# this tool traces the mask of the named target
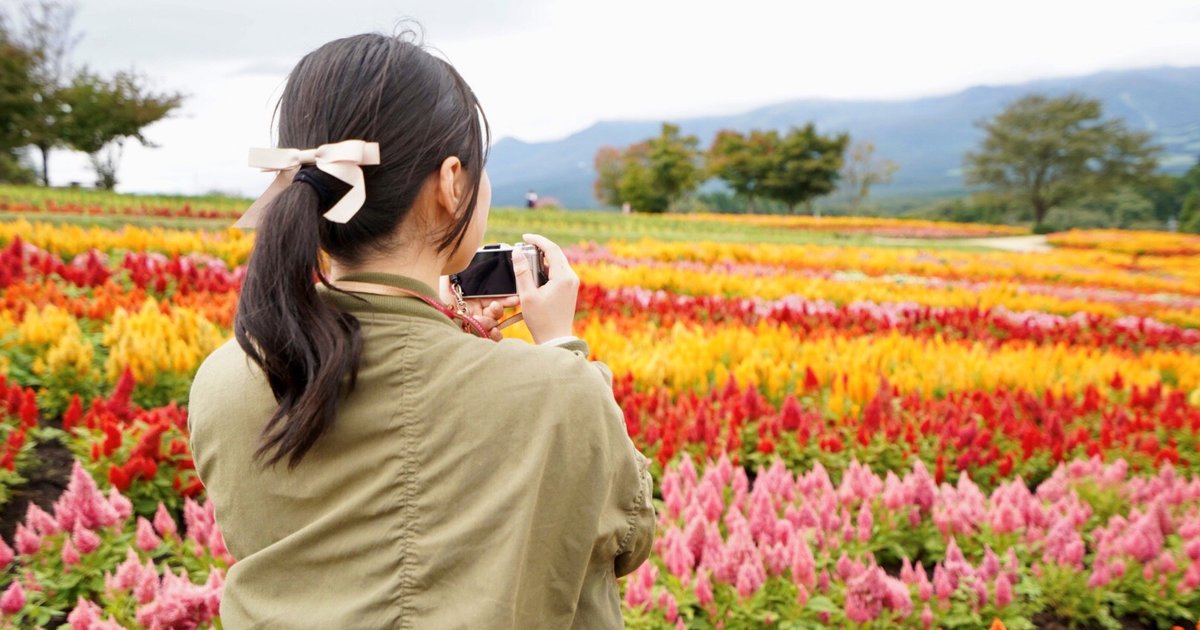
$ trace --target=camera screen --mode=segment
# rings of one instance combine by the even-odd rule
[[[505,296],[517,294],[511,256],[512,251],[479,251],[474,256],[468,268],[456,276],[461,287],[464,297]]]

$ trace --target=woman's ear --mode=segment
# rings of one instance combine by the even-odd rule
[[[436,196],[438,210],[448,213],[452,219],[457,219],[466,186],[466,171],[458,157],[450,156],[443,161],[439,169]]]

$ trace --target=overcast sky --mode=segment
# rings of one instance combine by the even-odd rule
[[[270,179],[244,166],[248,146],[270,146],[270,113],[289,69],[303,54],[331,39],[367,31],[391,32],[406,16],[424,25],[425,40],[458,68],[480,97],[496,137],[513,136],[529,141],[556,139],[605,119],[665,119],[734,112],[785,100],[810,97],[894,99],[952,92],[972,85],[1005,83],[1131,67],[1200,65],[1200,3],[1196,0],[824,0],[725,0],[559,0],[80,0],[76,26],[83,36],[73,60],[101,71],[134,68],[150,77],[158,88],[186,92],[186,104],[176,115],[149,128],[146,135],[161,148],[127,147],[118,177],[122,191],[199,193],[217,189],[254,196]],[[53,184],[93,180],[84,157],[60,151],[52,154],[50,170]],[[0,0],[10,10],[19,0]]]

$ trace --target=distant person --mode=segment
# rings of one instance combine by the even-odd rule
[[[534,190],[530,189],[526,195],[526,207],[529,209],[533,209],[537,206],[538,196]]]
[[[523,256],[514,259],[517,294],[501,302],[472,300],[456,313],[437,289],[442,277],[464,270],[485,236],[492,192],[484,161],[489,138],[476,95],[453,67],[403,35],[359,35],[330,42],[305,56],[290,73],[277,110],[279,148],[251,151],[251,164],[279,172],[273,185],[238,222],[257,230],[233,326],[235,336],[203,361],[190,392],[189,419],[194,460],[236,564],[229,569],[219,610],[225,629],[458,628],[516,629],[621,628],[621,601],[615,577],[632,573],[650,554],[655,522],[648,463],[629,438],[607,366],[590,361],[588,345],[572,333],[579,281],[562,249],[542,236],[524,236],[544,252],[550,279],[540,287]],[[534,344],[500,337],[496,319],[519,301]]]
[[[623,215],[628,215],[632,213],[632,205],[628,202],[624,202],[621,207],[621,211]]]

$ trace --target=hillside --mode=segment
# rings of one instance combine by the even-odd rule
[[[1105,72],[1079,77],[1050,79],[1006,86],[977,86],[953,94],[900,101],[798,100],[767,106],[737,115],[678,119],[684,133],[696,134],[706,145],[718,129],[783,129],[813,120],[822,131],[847,131],[855,138],[874,140],[880,155],[896,161],[901,167],[892,184],[876,189],[877,196],[929,195],[962,191],[961,164],[963,154],[977,143],[980,131],[973,124],[1000,111],[1005,105],[1032,91],[1054,95],[1077,91],[1102,100],[1106,114],[1122,117],[1133,128],[1150,131],[1165,148],[1164,168],[1175,173],[1186,169],[1200,154],[1200,68],[1157,68]],[[520,205],[528,188],[559,199],[568,207],[594,207],[592,160],[597,149],[604,145],[623,146],[656,134],[661,120],[602,121],[558,141],[528,143],[512,138],[501,138],[492,148],[489,166],[496,205]]]

